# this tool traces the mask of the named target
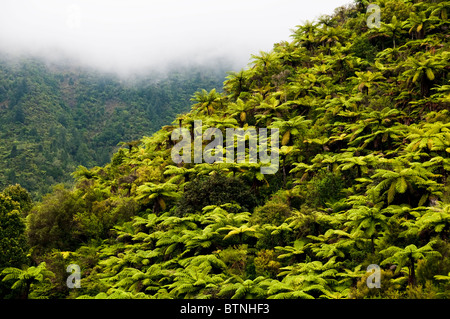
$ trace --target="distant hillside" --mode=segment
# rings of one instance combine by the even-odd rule
[[[211,67],[175,67],[166,74],[150,73],[131,80],[124,80],[112,74],[105,74],[68,65],[62,66],[47,64],[37,59],[21,59],[9,60],[5,58],[0,61],[0,141],[0,190],[9,184],[19,183],[31,192],[35,198],[49,191],[52,184],[63,182],[71,183],[70,173],[79,165],[90,167],[107,163],[119,142],[129,142],[146,135],[150,135],[162,126],[171,122],[177,114],[186,112],[190,107],[192,94],[197,90],[220,87],[225,79],[227,66],[222,64]]]

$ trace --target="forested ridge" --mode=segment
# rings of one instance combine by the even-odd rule
[[[386,0],[373,2],[381,7],[381,24],[379,28],[367,28],[367,1],[358,1],[347,7],[337,8],[334,14],[297,26],[292,32],[292,41],[276,43],[272,51],[252,54],[249,67],[238,72],[230,72],[222,88],[197,91],[192,98],[192,109],[152,135],[124,145],[112,157],[108,164],[91,168],[80,166],[72,174],[76,181],[74,188],[58,186],[40,202],[32,203],[26,190],[17,185],[7,187],[0,196],[0,232],[2,278],[0,292],[4,298],[394,298],[448,298],[450,281],[449,237],[450,209],[450,166],[449,1],[422,1]],[[260,174],[261,163],[174,163],[171,157],[173,131],[182,127],[194,131],[194,120],[201,120],[204,128],[278,128],[280,133],[280,168],[275,174]],[[371,273],[365,270],[372,264],[381,266],[381,288],[369,288],[365,281]],[[67,288],[68,264],[80,265],[80,288]]]
[[[191,95],[201,88],[213,88],[221,85],[226,75],[226,62],[218,60],[214,66],[193,66],[174,65],[166,71],[142,71],[140,75],[133,77],[101,72],[85,67],[76,67],[71,61],[49,62],[41,58],[24,56],[18,59],[3,54],[0,60],[0,126],[1,130],[0,161],[0,189],[10,184],[20,184],[30,192],[35,200],[41,199],[43,195],[49,192],[54,184],[64,183],[68,186],[72,185],[71,173],[80,165],[88,167],[107,164],[121,142],[130,142],[155,132],[164,125],[170,123],[177,114],[189,110]]]

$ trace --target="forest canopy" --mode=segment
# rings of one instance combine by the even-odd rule
[[[80,166],[71,173],[75,180],[73,188],[60,185],[24,213],[19,199],[6,190],[0,196],[0,221],[12,215],[15,245],[28,254],[24,261],[2,259],[0,295],[5,298],[112,298],[223,298],[303,298],[449,298],[450,279],[450,180],[450,94],[449,1],[378,0],[372,2],[381,8],[380,28],[367,27],[367,0],[336,9],[334,14],[297,26],[292,32],[292,41],[276,43],[271,51],[254,53],[247,69],[229,73],[221,88],[197,91],[192,97],[191,112],[178,114],[172,123],[117,150],[107,164],[90,167]],[[173,163],[171,156],[173,130],[185,128],[193,133],[195,119],[223,131],[227,128],[278,128],[280,133],[280,169],[274,174],[260,174],[260,163]],[[66,281],[68,264],[80,265],[81,288],[67,288]],[[379,265],[381,277],[380,288],[368,288],[368,265]],[[15,114],[19,123],[23,116],[18,110]],[[6,240],[2,230],[0,242]]]
[[[188,111],[190,107],[190,98],[198,90],[204,88],[211,89],[222,84],[226,76],[227,62],[218,60],[215,66],[193,66],[174,65],[164,72],[142,71],[142,74],[127,78],[112,73],[107,74],[88,68],[76,67],[69,62],[54,63],[33,57],[14,58],[6,55],[0,55],[0,151],[0,188],[18,183],[27,189],[35,200],[40,200],[55,184],[64,183],[68,188],[74,184],[70,174],[80,165],[88,167],[106,164],[122,143],[130,143],[155,132],[163,126],[170,123],[177,114]]]

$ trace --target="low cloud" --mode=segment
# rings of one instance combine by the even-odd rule
[[[349,0],[323,0],[310,3],[304,1],[282,0],[273,1],[263,0],[162,0],[158,1],[130,0],[126,1],[108,0],[2,0],[0,4],[0,51],[15,54],[29,54],[45,56],[54,59],[64,57],[101,69],[132,72],[141,69],[165,66],[175,61],[180,62],[202,63],[218,57],[225,57],[232,60],[235,68],[241,68],[247,65],[251,54],[257,54],[260,50],[267,51],[271,49],[274,43],[284,40],[290,40],[291,29],[306,20],[312,20],[322,14],[331,14],[336,7],[352,2]]]

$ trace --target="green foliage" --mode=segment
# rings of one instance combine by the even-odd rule
[[[272,201],[267,201],[264,205],[256,208],[252,216],[252,223],[257,224],[267,224],[280,225],[291,215],[291,211],[289,206],[285,203],[281,203]]]
[[[18,184],[14,185],[11,185],[7,187],[3,190],[3,194],[10,197],[13,201],[17,202],[20,206],[19,210],[20,210],[24,217],[28,214],[31,209],[33,205],[33,202],[29,192],[24,188]]]
[[[277,256],[273,250],[266,250],[268,249],[259,251],[254,259],[255,269],[256,274],[261,276],[268,277],[275,277],[278,273],[281,266],[281,263],[277,260]]]
[[[368,62],[374,62],[376,55],[377,51],[375,47],[373,46],[372,45],[367,37],[360,37],[353,43],[352,47],[352,51],[355,56],[360,58],[363,59],[367,59]]]
[[[385,264],[394,263],[397,265],[397,270],[400,270],[406,264],[408,268],[408,281],[411,286],[414,286],[416,283],[415,268],[415,264],[418,260],[423,258],[427,255],[436,256],[442,256],[439,252],[434,251],[432,248],[434,241],[430,241],[427,245],[419,248],[412,244],[404,248],[400,248],[395,246],[392,246],[384,250],[380,251],[380,254],[390,256],[383,261],[381,265]]]
[[[11,287],[12,290],[17,292],[19,299],[33,299],[33,294],[37,298],[41,298],[46,296],[36,295],[35,291],[37,286],[41,285],[51,277],[55,275],[51,271],[47,270],[45,261],[36,266],[37,267],[33,266],[23,270],[17,268],[9,267],[2,270],[1,274],[3,277],[2,281],[7,282],[9,281],[13,283]],[[32,294],[30,297],[30,293]]]
[[[28,237],[28,242],[37,249],[37,253],[41,253],[50,249],[73,250],[84,244],[94,241],[110,237],[110,231],[113,227],[127,221],[135,214],[137,207],[134,199],[126,198],[114,200],[105,197],[105,193],[94,187],[88,187],[78,192],[72,192],[61,185],[54,187],[54,192],[44,197],[43,201],[34,207],[27,217],[28,225],[27,233]]]
[[[68,250],[76,248],[78,240],[74,235],[74,217],[79,211],[83,211],[84,207],[82,199],[78,197],[62,186],[57,186],[53,193],[46,196],[43,202],[36,206],[31,212],[28,217],[29,228],[28,231],[29,241],[32,246],[37,246],[50,249],[55,248],[64,250]]]
[[[241,246],[233,247],[231,246],[219,252],[220,259],[225,263],[231,275],[232,274],[241,277],[245,276],[245,272],[247,263],[247,253],[248,255],[247,245],[239,245]]]
[[[124,79],[112,74],[102,74],[86,69],[76,69],[70,65],[49,66],[43,61],[31,58],[15,59],[4,56],[0,56],[0,112],[0,138],[3,142],[0,146],[0,171],[10,170],[9,174],[0,174],[0,189],[8,185],[18,183],[27,189],[35,200],[50,192],[53,185],[64,182],[67,186],[73,184],[70,174],[79,164],[88,167],[107,164],[112,154],[116,152],[118,143],[124,141],[132,141],[155,132],[162,126],[170,123],[175,116],[190,109],[190,98],[200,88],[212,88],[222,85],[227,67],[221,63],[216,64],[213,68],[194,66],[189,67],[175,66],[166,73],[149,72],[131,79]]]
[[[25,223],[20,213],[20,205],[9,196],[3,193],[0,193],[0,248],[1,252],[0,257],[0,269],[8,267],[20,267],[28,262],[26,256],[27,252],[27,244],[25,234]]]
[[[237,204],[241,207],[242,211],[252,211],[256,204],[256,199],[253,193],[250,189],[240,178],[228,177],[220,175],[214,175],[210,176],[200,176],[188,184],[185,188],[183,196],[177,206],[177,214],[182,215],[199,212],[206,206],[211,205],[219,205],[229,203]]]
[[[91,168],[81,166],[73,172],[76,182],[72,189],[57,187],[30,211],[27,218],[27,234],[34,264],[44,259],[58,279],[64,262],[83,265],[82,288],[68,292],[54,281],[35,289],[37,295],[73,298],[448,298],[449,278],[449,173],[450,143],[448,25],[443,2],[378,1],[384,18],[381,29],[366,28],[363,2],[336,10],[335,15],[322,17],[295,29],[292,42],[278,42],[271,51],[253,55],[249,68],[230,74],[223,85],[224,93],[208,88],[194,93],[192,109],[152,135],[121,144],[108,164]],[[280,128],[280,169],[273,175],[262,175],[259,163],[183,163],[176,165],[171,161],[171,133],[181,126],[193,133],[193,120],[202,120],[206,126],[219,128]],[[98,96],[96,87],[80,85],[81,78],[73,78],[84,94],[81,100],[87,105],[95,105],[95,99],[107,101],[115,82],[103,82],[105,95]],[[12,105],[20,105],[32,87],[26,80],[19,79],[9,94]],[[371,264],[381,265],[381,289],[368,289],[366,267]],[[28,148],[16,142],[0,152],[21,164]],[[12,190],[4,198],[6,216],[26,202]],[[116,107],[113,112],[126,123],[132,123],[129,112]],[[56,126],[51,134],[61,138],[61,144],[63,128]],[[134,94],[121,91],[131,103],[137,98]],[[73,118],[58,116],[58,122],[69,124]],[[34,117],[24,107],[25,123]],[[79,117],[91,124],[89,116],[81,112]],[[120,130],[112,125],[108,135]],[[6,174],[12,179],[16,171],[10,170]],[[89,144],[80,153],[89,153]]]
[[[344,185],[344,182],[340,176],[330,172],[326,172],[328,173],[317,175],[311,182],[310,188],[309,199],[313,206],[324,206],[328,203],[333,202],[342,197],[340,193]]]
[[[19,185],[15,185],[6,188],[0,195],[0,271],[7,268],[22,267],[28,265],[30,260],[27,255],[29,247],[25,233],[26,227],[24,218],[32,204],[30,194]],[[11,285],[5,282],[0,282],[0,298],[9,298],[15,296],[11,291]]]

